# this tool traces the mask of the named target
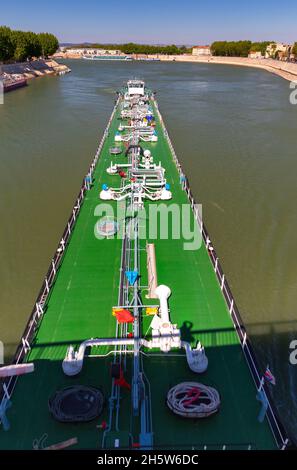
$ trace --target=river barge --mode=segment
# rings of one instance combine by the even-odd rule
[[[83,55],[82,58],[86,60],[105,61],[131,61],[133,60],[131,56],[127,55]]]
[[[68,447],[72,449],[231,449],[285,449],[289,442],[269,395],[268,385],[263,382],[264,371],[259,368],[243,323],[214,248],[190,189],[189,182],[176,155],[154,95],[141,80],[130,80],[120,91],[109,121],[85,178],[16,353],[13,365],[2,370],[1,397],[0,420],[0,449],[36,449]],[[157,212],[157,217],[153,222],[151,216]],[[180,234],[175,230],[180,222]]]

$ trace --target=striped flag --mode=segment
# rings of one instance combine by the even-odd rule
[[[274,376],[271,372],[268,366],[267,367],[265,373],[264,372],[264,377],[266,381],[267,382],[273,385],[276,385],[276,380]]]

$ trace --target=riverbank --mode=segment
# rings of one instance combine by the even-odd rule
[[[18,63],[10,64],[4,64],[0,66],[0,72],[5,80],[27,80],[44,76],[51,75],[58,75],[66,73],[71,71],[69,67],[64,64],[58,64],[55,60],[51,59],[49,60],[37,60],[29,62]]]
[[[289,81],[293,81],[297,80],[297,63],[291,63],[270,59],[255,59],[239,57],[201,56],[201,57],[194,56],[190,54],[178,55],[166,55],[159,54],[155,55],[142,56],[136,55],[132,56],[134,60],[145,60],[148,58],[153,59],[157,59],[161,61],[172,62],[170,61],[180,62],[203,63],[207,63],[242,66],[259,68],[275,74]],[[66,59],[82,59],[80,55],[68,53],[58,53],[55,58]]]
[[[190,55],[184,55],[180,56],[158,56],[159,59],[165,61],[189,62],[208,63],[252,67],[263,69],[267,71],[275,74],[289,81],[297,81],[297,63],[291,63],[279,61],[271,59],[256,59],[236,57],[220,57],[216,56],[206,57],[197,57]]]

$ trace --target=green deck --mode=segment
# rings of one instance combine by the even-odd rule
[[[171,287],[170,310],[172,322],[176,322],[182,331],[183,339],[195,344],[198,337],[205,346],[210,366],[205,374],[198,376],[190,371],[184,355],[163,355],[152,352],[143,358],[144,369],[151,386],[154,448],[222,448],[223,444],[228,448],[243,448],[274,449],[276,444],[266,419],[261,425],[257,419],[260,408],[254,384],[244,357],[206,249],[204,245],[197,251],[184,251],[182,245],[185,240],[169,240],[155,240],[159,284],[163,283]],[[111,307],[117,304],[122,241],[117,239],[111,240],[97,240],[94,235],[94,226],[97,219],[94,215],[94,209],[100,201],[98,195],[103,182],[117,186],[119,178],[108,176],[105,171],[111,159],[109,152],[118,123],[116,114],[95,171],[95,184],[87,193],[49,298],[46,310],[27,360],[35,362],[35,372],[19,378],[12,399],[12,405],[7,414],[12,428],[6,432],[0,429],[0,449],[32,449],[34,440],[48,434],[46,446],[74,437],[78,437],[78,445],[71,448],[102,448],[102,430],[95,426],[108,417],[108,405],[99,420],[84,424],[62,424],[55,422],[49,414],[47,404],[49,396],[58,389],[76,383],[100,386],[108,400],[111,388],[111,380],[109,368],[111,356],[105,358],[87,357],[80,375],[74,378],[64,376],[61,365],[68,345],[81,343],[85,339],[96,337],[113,337],[116,329],[115,319],[111,314]],[[171,386],[185,380],[201,381],[217,388],[221,395],[222,404],[218,414],[203,420],[186,420],[173,415],[165,404],[166,393]],[[157,143],[142,144],[144,148],[150,148],[157,163],[161,159],[173,194],[173,202],[180,204],[188,201],[179,181],[179,177],[159,121],[157,120],[159,139]],[[131,419],[131,396],[129,391],[122,390],[119,426],[123,442],[128,442],[128,431],[132,434],[135,443],[139,440],[137,418]],[[141,251],[141,285],[146,283],[146,253]],[[128,359],[127,381],[131,378],[131,360]],[[111,444],[118,433],[111,433],[106,442]],[[113,161],[121,161],[121,157],[113,157]],[[144,319],[144,333],[148,319]]]

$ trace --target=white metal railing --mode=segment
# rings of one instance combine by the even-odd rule
[[[22,362],[30,349],[30,345],[37,327],[44,313],[47,300],[50,294],[53,283],[59,266],[72,232],[83,202],[87,190],[86,179],[84,179],[78,196],[74,205],[73,209],[55,253],[38,296],[34,307],[25,329],[13,360],[14,365]],[[87,176],[92,177],[94,172],[110,127],[112,121],[114,117],[119,101],[118,97],[109,120],[87,173]],[[7,398],[11,397],[17,381],[17,376],[13,376],[2,381],[0,391],[2,401]]]
[[[167,141],[174,161],[180,177],[183,188],[186,192],[196,220],[206,246],[219,284],[225,299],[235,329],[239,338],[242,349],[257,390],[261,382],[261,374],[250,342],[245,328],[239,312],[218,258],[212,244],[206,228],[201,218],[194,198],[191,192],[187,177],[184,172],[176,154],[167,130],[160,112],[155,98],[153,98],[158,117],[160,121],[165,137]],[[269,423],[278,446],[282,449],[286,448],[289,441],[276,414],[270,399],[264,386],[262,389],[267,400],[269,413],[267,413]]]

